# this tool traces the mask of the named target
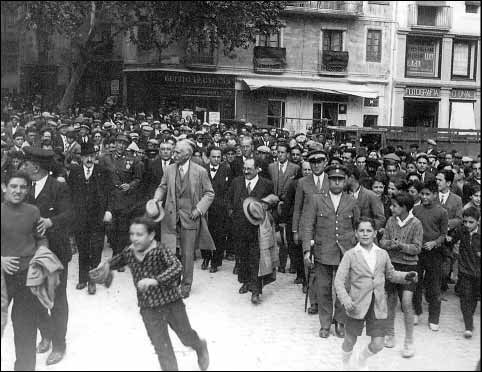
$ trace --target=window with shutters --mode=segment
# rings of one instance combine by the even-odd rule
[[[476,63],[477,50],[476,52],[477,45],[475,41],[463,40],[454,40],[453,44],[452,63],[452,79],[467,79],[471,80],[475,79]]]
[[[268,120],[267,125],[279,128],[284,128],[285,110],[285,102],[281,100],[268,100]]]
[[[366,61],[369,62],[381,62],[381,54],[382,34],[381,30],[373,30],[369,29],[367,33],[367,38]]]
[[[274,47],[279,48],[281,47],[281,41],[280,32],[272,34],[260,34],[259,37],[258,46]]]
[[[342,51],[343,49],[343,31],[339,30],[323,30],[323,44],[322,46],[324,51]]]

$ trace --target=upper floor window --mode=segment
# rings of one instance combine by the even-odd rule
[[[480,8],[480,2],[478,1],[465,1],[465,12],[468,13],[478,13]]]
[[[323,30],[323,45],[322,43],[323,50],[332,51],[342,51],[343,49],[343,31],[339,30]]]
[[[457,79],[457,78],[466,79],[475,79],[476,54],[476,50],[477,46],[475,41],[463,40],[454,40],[453,46],[452,63],[452,78]]]
[[[260,34],[258,39],[258,46],[274,47],[279,48],[281,47],[281,36],[279,31],[278,33],[272,34]]]
[[[407,37],[406,56],[406,77],[417,77],[436,78],[440,77],[440,65],[441,41],[440,39],[416,37]]]
[[[438,7],[428,6],[418,6],[418,25],[430,26],[434,26],[436,25],[436,21],[438,9]]]
[[[366,62],[381,62],[381,54],[382,34],[380,30],[370,30],[369,28],[367,35],[367,39]]]

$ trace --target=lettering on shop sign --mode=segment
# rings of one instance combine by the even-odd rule
[[[452,89],[451,91],[450,98],[455,99],[464,99],[475,100],[475,90],[461,89]]]
[[[405,96],[427,97],[432,98],[439,98],[440,96],[440,88],[420,87],[406,87],[405,92]]]
[[[231,89],[234,89],[235,85],[235,80],[233,75],[224,75],[204,74],[192,73],[170,72],[160,72],[159,77],[162,83],[167,86],[175,86],[177,87],[182,86],[206,88]]]

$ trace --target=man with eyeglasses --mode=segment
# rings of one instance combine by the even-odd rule
[[[298,246],[301,242],[301,233],[304,221],[303,217],[313,194],[326,194],[329,189],[329,182],[324,172],[327,162],[327,153],[321,149],[314,149],[308,153],[308,160],[312,173],[299,179],[297,184],[294,203],[292,223],[293,243]],[[315,292],[310,291],[309,296],[311,305],[307,312],[311,315],[318,313],[318,307]],[[306,283],[307,276],[306,272],[303,288],[304,293],[308,284],[311,289],[313,283]]]

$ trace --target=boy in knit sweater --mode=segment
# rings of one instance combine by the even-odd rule
[[[4,201],[1,206],[1,264],[7,297],[7,302],[3,302],[4,296],[2,292],[2,314],[8,308],[8,304],[13,300],[12,313],[11,317],[13,326],[16,358],[14,370],[35,370],[36,358],[37,320],[42,307],[37,298],[26,285],[26,281],[29,264],[39,246],[48,247],[47,239],[37,231],[40,218],[40,210],[35,206],[24,202],[27,195],[30,178],[24,173],[18,172],[6,177],[1,189],[4,193]],[[3,308],[4,303],[7,307]]]
[[[131,245],[107,261],[100,264],[98,268],[90,271],[91,280],[102,283],[111,278],[111,271],[128,265],[132,273],[134,284],[137,290],[138,305],[148,334],[157,354],[162,370],[177,371],[178,367],[168,331],[168,324],[178,336],[183,344],[196,350],[198,357],[198,363],[201,370],[207,370],[209,363],[209,357],[206,341],[199,338],[198,334],[191,328],[178,285],[182,270],[182,266],[179,260],[162,244],[155,240],[156,224],[150,217],[138,217],[131,222],[130,231]]]
[[[429,317],[428,321],[429,327],[432,331],[438,331],[441,306],[441,282],[442,278],[443,248],[448,228],[448,215],[446,210],[437,202],[438,194],[438,187],[435,180],[430,180],[423,185],[420,194],[421,204],[413,208],[413,215],[421,221],[423,228],[423,238],[422,251],[419,255],[418,275],[419,279],[416,290],[414,300],[415,315],[413,323],[418,324],[418,318],[422,313],[422,297],[424,286],[428,303]]]
[[[481,275],[481,253],[480,230],[480,209],[473,207],[469,207],[463,211],[463,225],[457,229],[454,241],[460,241],[458,267],[459,271],[458,278],[458,285],[460,297],[460,303],[465,325],[464,338],[471,338],[473,330],[473,318],[477,304],[481,291],[480,287]]]
[[[411,212],[414,202],[411,196],[407,192],[403,192],[392,198],[390,207],[392,215],[388,220],[385,228],[383,237],[380,241],[380,246],[388,251],[390,258],[395,270],[407,272],[417,270],[418,255],[421,251],[423,236],[423,229],[422,224]],[[413,338],[413,329],[414,315],[412,302],[416,284],[412,283],[407,285],[391,283],[387,283],[386,288],[388,296],[388,323],[387,335],[385,339],[385,347],[393,348],[395,344],[394,339],[395,334],[394,329],[394,322],[397,303],[399,297],[402,304],[402,309],[404,314],[405,336],[404,347],[402,353],[402,357],[411,357],[414,355]]]

